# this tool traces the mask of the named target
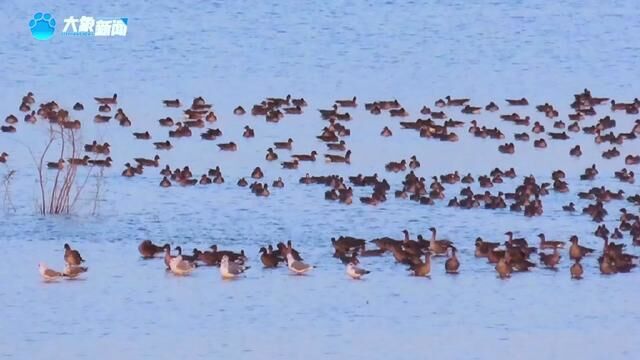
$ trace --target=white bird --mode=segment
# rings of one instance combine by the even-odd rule
[[[220,267],[220,273],[224,279],[229,279],[234,278],[242,274],[246,270],[250,268],[245,266],[234,262],[230,262],[228,256],[224,255],[221,260]]]
[[[183,276],[188,275],[195,269],[195,265],[189,261],[183,260],[182,256],[176,256],[169,261],[169,268],[173,274]]]
[[[350,262],[349,262],[346,267],[346,272],[351,278],[356,279],[360,279],[365,275],[370,273],[370,271],[357,267],[354,263]]]
[[[49,268],[43,263],[39,263],[38,268],[39,266],[39,272],[45,281],[52,281],[64,276],[63,274],[59,272]]]
[[[72,266],[67,264],[63,272],[63,275],[71,279],[78,277],[81,274],[88,271],[88,267],[76,266]]]
[[[293,255],[291,253],[287,253],[287,264],[289,269],[294,273],[300,275],[305,273],[309,271],[313,268],[311,265],[303,263],[302,261],[298,261],[294,259]]]

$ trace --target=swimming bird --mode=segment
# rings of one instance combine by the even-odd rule
[[[69,244],[65,243],[64,246],[64,261],[68,264],[74,266],[80,265],[81,263],[85,261],[77,250],[73,250],[70,246]]]
[[[418,258],[416,264],[411,264],[408,270],[412,271],[412,275],[420,277],[430,277],[431,265],[431,252],[427,251],[425,254],[425,261],[423,262]]]
[[[353,279],[359,280],[360,279],[365,275],[370,273],[370,271],[357,267],[353,262],[349,262],[346,266],[346,271],[347,275],[351,277]]]
[[[290,251],[288,251],[286,256],[287,260],[287,264],[290,271],[297,275],[301,275],[306,273],[314,267],[301,261],[295,260],[293,255],[292,255]]]
[[[229,279],[237,277],[243,274],[249,267],[230,261],[228,255],[223,255],[220,264],[220,268],[219,268],[221,276],[225,279]]]
[[[451,249],[451,254],[445,263],[445,267],[446,273],[453,274],[457,274],[459,270],[460,264],[460,263],[456,255],[457,249],[453,246],[449,246],[450,251]]]
[[[111,104],[116,104],[117,102],[117,95],[115,92],[112,97],[94,97],[95,101],[100,104],[106,105]]]
[[[176,100],[164,100],[162,101],[165,106],[168,107],[176,108],[181,106],[180,100],[178,99],[174,99]]]
[[[564,248],[564,244],[566,244],[562,241],[547,241],[545,235],[541,233],[537,235],[540,239],[540,244],[539,248],[542,250],[543,249],[549,249]]]
[[[262,263],[265,268],[276,268],[281,260],[274,254],[272,250],[271,245],[269,245],[269,250],[266,249],[268,248],[262,247],[261,246],[260,251],[261,255],[260,258]]]
[[[46,264],[42,263],[39,263],[38,266],[40,275],[42,276],[45,281],[52,281],[56,280],[61,277],[64,276],[62,273],[52,269],[48,268]]]
[[[64,276],[70,279],[73,279],[88,271],[88,267],[76,266],[71,266],[67,264],[63,272],[63,276]]]
[[[144,166],[157,167],[158,167],[160,158],[159,155],[155,155],[153,159],[140,158],[136,158],[133,160],[140,164]]]
[[[156,254],[161,253],[170,245],[166,243],[164,246],[160,246],[156,245],[150,240],[144,240],[138,245],[138,250],[141,255],[143,259],[153,258]]]
[[[169,260],[169,268],[172,273],[179,276],[184,276],[188,275],[195,269],[195,265],[191,262],[184,260],[182,256],[179,255],[174,257]]]
[[[587,255],[594,252],[596,250],[581,245],[578,243],[579,239],[576,235],[572,235],[570,239],[571,245],[569,249],[569,255],[571,260],[578,260]]]

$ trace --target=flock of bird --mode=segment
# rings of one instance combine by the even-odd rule
[[[446,274],[459,274],[461,263],[456,254],[457,248],[452,240],[436,238],[437,230],[429,227],[432,236],[426,240],[421,234],[412,240],[407,230],[403,230],[404,237],[400,239],[385,237],[367,240],[350,236],[331,238],[333,257],[339,260],[345,267],[346,274],[353,279],[360,279],[371,271],[359,267],[360,258],[379,257],[390,253],[396,263],[407,265],[411,275],[430,278],[432,270],[432,257],[446,257],[444,268]],[[541,266],[556,271],[562,257],[559,251],[566,248],[565,241],[547,240],[544,233],[538,234],[539,242],[537,247],[533,246],[524,238],[515,238],[513,232],[506,232],[507,239],[504,243],[496,242],[487,242],[480,238],[475,239],[475,258],[486,258],[489,264],[493,264],[498,278],[509,278],[513,272],[526,272],[537,266],[537,262],[530,257],[537,253]],[[175,247],[176,254],[172,254],[171,244],[158,245],[149,240],[144,240],[137,246],[142,259],[149,260],[162,253],[166,270],[178,276],[190,275],[199,266],[217,266],[223,279],[237,278],[251,267],[246,265],[248,259],[244,251],[219,250],[216,244],[204,251],[194,248],[191,255],[184,253],[181,246]],[[292,241],[278,243],[275,248],[270,244],[259,249],[260,260],[264,268],[275,268],[284,263],[293,274],[303,275],[313,269],[312,265],[305,263],[299,251],[292,246]],[[639,257],[625,252],[625,244],[617,244],[604,237],[602,253],[597,260],[601,274],[606,275],[629,272],[638,265],[634,262]],[[52,281],[62,278],[74,279],[89,269],[80,265],[84,260],[78,251],[65,244],[64,251],[65,270],[60,272],[48,267],[43,263],[39,263],[39,271],[45,281]],[[572,235],[569,240],[568,255],[573,264],[569,267],[571,279],[582,279],[584,272],[581,262],[584,257],[594,254],[597,250],[580,245],[578,236]],[[368,248],[368,244],[372,244],[374,248]]]
[[[467,130],[473,137],[501,141],[496,150],[508,156],[516,153],[516,143],[526,144],[535,136],[533,147],[543,149],[548,146],[547,141],[570,141],[581,136],[591,137],[595,143],[613,145],[599,154],[604,161],[623,156],[616,145],[635,140],[640,132],[640,119],[633,121],[616,121],[611,115],[595,118],[598,107],[608,103],[611,114],[639,114],[640,100],[623,103],[608,98],[594,97],[587,88],[573,97],[567,123],[561,119],[558,111],[552,104],[546,103],[535,106],[536,110],[550,122],[546,125],[514,110],[530,106],[526,98],[506,99],[509,110],[498,116],[503,123],[532,130],[512,133],[513,141],[501,142],[507,137],[501,129],[480,124],[477,120],[471,120]],[[414,154],[407,158],[383,164],[385,172],[406,173],[401,187],[393,192],[395,198],[412,200],[422,205],[432,205],[445,199],[446,186],[461,183],[466,187],[448,200],[447,206],[463,209],[505,209],[531,217],[543,214],[543,198],[552,193],[567,193],[571,189],[562,169],[551,172],[550,181],[541,181],[533,176],[524,176],[521,183],[511,192],[492,193],[489,189],[517,176],[515,169],[494,169],[487,174],[477,176],[456,172],[431,177],[431,182],[416,173],[422,168],[418,156]],[[485,106],[473,106],[470,99],[447,97],[435,101],[434,108],[423,106],[418,112],[427,119],[404,121],[411,114],[396,100],[380,100],[364,104],[364,109],[374,116],[384,113],[399,119],[398,126],[429,140],[455,142],[461,139],[453,130],[465,126],[467,122],[452,119],[452,112],[457,111],[464,116],[500,112],[500,106],[494,101]],[[342,259],[366,256],[386,252],[392,253],[397,261],[409,265],[418,276],[430,273],[430,256],[448,256],[447,264],[459,264],[454,244],[422,239],[420,235],[415,241],[407,237],[399,241],[389,238],[375,239],[378,249],[365,249],[362,239],[340,238],[335,241],[336,255]],[[527,242],[511,238],[504,244],[476,241],[476,255],[486,256],[503,278],[513,271],[523,271],[534,265],[528,256],[538,251],[553,250],[539,255],[544,266],[555,267],[561,256],[558,251],[564,244],[546,241],[543,234],[538,249],[529,246]],[[377,173],[369,175],[357,174],[346,178],[336,175],[311,175],[307,173],[297,181],[302,185],[320,184],[329,188],[323,193],[326,200],[352,205],[355,188],[371,188],[371,195],[358,197],[361,203],[374,206],[386,201],[391,185]],[[319,109],[319,118],[327,122],[315,138],[327,148],[322,157],[328,163],[351,164],[352,151],[346,142],[352,131],[344,125],[354,119],[349,111],[360,106],[357,97],[335,101],[330,108]],[[602,273],[626,272],[633,269],[635,256],[624,253],[624,245],[608,241],[622,239],[627,232],[633,245],[640,245],[640,219],[632,211],[622,206],[619,226],[611,231],[601,224],[594,233],[606,242],[599,262]],[[219,119],[212,106],[202,97],[197,97],[186,107],[179,99],[163,100],[163,106],[171,108],[185,108],[183,120],[166,117],[158,120],[158,126],[170,128],[166,138],[152,143],[156,149],[166,151],[173,149],[172,138],[192,137],[192,131],[214,123]],[[124,164],[123,176],[133,178],[148,169],[161,167],[159,184],[163,187],[220,184],[225,182],[220,166],[212,167],[200,176],[195,176],[189,166],[172,168],[168,163],[161,166],[160,155],[134,158]],[[82,128],[82,122],[73,118],[85,109],[79,102],[73,106],[73,115],[53,101],[40,104],[36,111],[34,94],[30,92],[22,98],[19,110],[25,113],[24,122],[33,124],[42,119],[72,131]],[[240,105],[233,110],[233,116],[263,117],[267,123],[277,123],[284,118],[304,113],[308,106],[306,100],[288,95],[283,98],[270,97],[252,106],[248,112]],[[590,190],[577,193],[577,199],[594,201],[580,210],[599,224],[609,214],[605,206],[612,201],[626,201],[632,206],[640,206],[640,193],[625,197],[624,191],[594,185]],[[189,255],[172,256],[169,248],[152,246],[159,252],[166,252],[167,266],[175,273],[192,271],[195,263],[212,253],[224,276],[238,275],[247,269],[230,253],[218,258],[215,250]],[[89,166],[112,167],[111,144],[94,141],[83,146],[88,155],[48,162],[47,167],[53,171],[62,171],[71,166]],[[291,137],[273,143],[265,152],[264,161],[279,161],[283,170],[294,170],[321,157],[319,151],[292,154],[284,158],[294,147],[296,142]],[[115,120],[122,126],[131,126],[132,122],[122,108],[117,108],[118,98],[116,93],[112,97],[94,98],[99,107],[93,122],[103,124]],[[259,165],[250,172],[251,184],[244,176],[236,181],[239,187],[249,187],[256,196],[268,197],[271,188],[282,188],[286,185],[280,176],[271,183],[263,182],[265,175]],[[286,262],[292,271],[308,271],[311,267],[296,258],[288,259],[292,248],[287,246],[274,250],[265,248],[262,255]],[[570,254],[573,272],[579,277],[579,258],[592,251],[577,244],[577,238],[571,238]],[[613,174],[619,181],[630,184],[635,182],[634,171],[625,167]],[[199,134],[202,141],[212,141],[224,135],[221,129],[210,127]],[[14,114],[6,117],[2,132],[15,134],[19,120]],[[594,181],[600,175],[595,163],[583,171],[580,181]],[[640,164],[640,154],[628,153],[622,162],[629,167]],[[134,140],[148,141],[157,135],[147,130],[132,133]],[[216,143],[220,151],[238,151],[238,143],[231,141]],[[353,260],[347,269],[350,274],[361,276],[366,273]],[[579,143],[571,148],[568,155],[574,157],[585,156]],[[256,131],[246,124],[241,137],[246,138],[256,137]],[[392,138],[395,129],[385,125],[379,135]],[[571,201],[561,209],[568,212],[580,211]],[[9,163],[9,154],[1,152],[0,163]],[[477,183],[484,191],[474,192],[470,186]],[[597,119],[591,126],[583,123],[588,119]],[[622,132],[614,133],[615,127],[626,127]],[[58,274],[82,269],[72,267]]]

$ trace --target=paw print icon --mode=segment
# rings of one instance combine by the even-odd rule
[[[29,26],[33,37],[38,40],[47,40],[53,37],[55,30],[56,22],[54,18],[48,13],[39,12],[34,14],[32,19],[29,22]]]

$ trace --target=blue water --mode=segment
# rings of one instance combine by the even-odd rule
[[[83,122],[82,141],[109,141],[115,165],[104,173],[96,216],[92,216],[96,186],[93,172],[73,216],[42,218],[35,213],[38,192],[30,150],[39,155],[46,139],[46,124],[17,124],[17,134],[0,134],[0,150],[11,154],[0,175],[17,170],[10,190],[11,202],[2,201],[3,280],[0,289],[0,355],[5,358],[38,359],[57,357],[111,359],[232,356],[236,358],[433,358],[635,358],[640,351],[636,338],[640,314],[634,301],[640,281],[637,273],[600,277],[595,258],[585,259],[585,281],[570,281],[566,252],[557,272],[538,269],[503,282],[496,279],[493,266],[473,257],[473,241],[478,235],[491,241],[503,240],[508,229],[533,241],[541,230],[550,238],[564,240],[576,233],[585,245],[600,249],[603,243],[592,235],[596,225],[588,217],[563,213],[560,206],[573,200],[580,209],[589,202],[576,199],[575,193],[601,185],[635,194],[639,187],[620,183],[611,175],[624,166],[622,157],[640,153],[636,140],[618,146],[623,156],[606,162],[599,154],[611,146],[594,144],[591,136],[574,133],[568,142],[548,140],[549,149],[534,149],[532,143],[516,142],[515,156],[497,153],[498,141],[472,138],[465,127],[453,130],[462,138],[457,144],[420,139],[414,131],[400,129],[397,118],[371,115],[361,107],[351,112],[355,120],[344,124],[353,132],[345,140],[353,153],[351,166],[315,162],[289,172],[263,160],[270,143],[295,138],[293,153],[324,152],[325,146],[314,138],[326,124],[313,109],[330,107],[334,100],[358,95],[359,103],[397,98],[416,120],[420,108],[444,96],[470,97],[475,106],[497,101],[503,113],[511,112],[502,99],[526,96],[532,105],[552,101],[565,121],[573,95],[588,86],[594,94],[626,102],[640,95],[640,80],[637,69],[640,39],[637,3],[617,1],[606,4],[580,1],[557,4],[529,1],[403,3],[361,2],[180,2],[160,0],[132,2],[63,1],[51,6],[34,1],[0,2],[0,58],[0,116],[18,113],[20,97],[33,90],[37,103],[54,100],[68,109],[79,100],[87,110],[71,114]],[[324,187],[299,185],[296,180],[307,172],[313,175],[377,173],[398,190],[404,175],[384,173],[383,163],[407,158],[415,153],[423,165],[416,173],[427,178],[455,170],[480,176],[497,167],[514,167],[520,176],[490,190],[512,191],[526,174],[548,182],[552,170],[565,169],[572,193],[545,196],[543,216],[531,219],[505,211],[447,209],[443,201],[430,208],[394,198],[375,208],[360,204],[356,197],[369,195],[370,188],[356,189],[352,206],[323,201]],[[330,237],[342,234],[366,238],[385,236],[400,238],[402,229],[426,235],[431,225],[457,244],[463,269],[459,276],[445,276],[442,259],[435,260],[432,279],[414,279],[389,256],[361,261],[373,273],[363,282],[349,281],[341,264],[331,257]],[[204,187],[160,189],[158,169],[147,168],[144,175],[129,180],[120,176],[122,165],[136,157],[152,157],[156,152],[149,142],[134,140],[130,132],[149,130],[155,142],[166,139],[168,129],[157,126],[157,118],[180,116],[180,110],[163,108],[160,100],[179,98],[186,103],[200,94],[213,103],[223,135],[217,142],[200,141],[197,128],[192,138],[172,139],[175,149],[159,152],[162,166],[190,166],[197,177],[211,167],[221,166],[226,184]],[[212,245],[248,252],[251,267],[244,279],[223,282],[216,269],[198,269],[189,279],[166,275],[162,261],[140,261],[135,247],[145,238],[190,248]],[[262,270],[257,253],[259,246],[289,239],[316,268],[308,277],[290,277],[285,269]],[[65,16],[129,17],[128,35],[123,38],[73,38],[60,35]],[[310,105],[304,115],[287,117],[278,124],[266,124],[262,117],[234,116],[231,110],[240,104],[247,110],[265,96],[304,96]],[[80,250],[91,268],[84,281],[43,284],[36,270],[40,260],[60,270],[64,241]],[[131,128],[91,123],[97,111],[92,97],[114,94],[134,124]],[[235,185],[240,176],[248,177],[254,166],[261,166],[269,183],[280,175],[287,185],[264,200]],[[50,12],[57,22],[56,34],[48,41],[33,40],[28,24],[35,12]],[[444,110],[456,119],[500,127],[508,139],[526,129],[499,121],[496,114],[462,115],[457,108]],[[612,230],[616,225],[619,207],[638,212],[627,202],[613,201],[605,223]],[[596,161],[601,174],[594,183],[577,181],[580,172]],[[551,122],[530,106],[516,111],[540,121],[551,131]],[[629,131],[636,116],[617,113],[618,131]],[[239,144],[236,153],[219,152],[215,144],[231,140]],[[568,150],[580,143],[585,154],[579,160],[568,157]],[[248,124],[256,130],[256,139],[242,139],[242,128]],[[447,200],[458,193],[462,184],[446,186]],[[388,125],[395,134],[387,139],[378,135]],[[608,106],[601,106],[597,118],[609,114]],[[288,160],[287,151],[279,152],[280,160]],[[596,119],[588,119],[581,126],[593,125]]]

